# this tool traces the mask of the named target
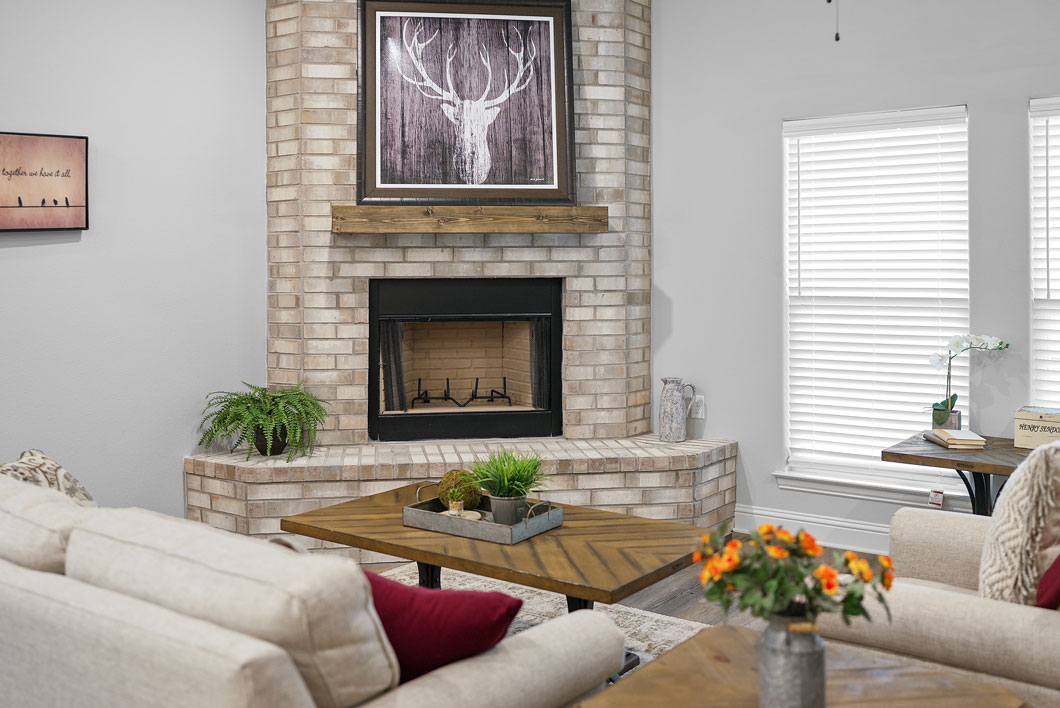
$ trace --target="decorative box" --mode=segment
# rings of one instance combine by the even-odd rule
[[[1031,406],[1025,406],[1016,411],[1014,425],[1014,448],[1031,449],[1060,439],[1060,408],[1051,408]]]

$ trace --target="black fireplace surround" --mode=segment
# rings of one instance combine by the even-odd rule
[[[562,341],[561,280],[544,278],[462,279],[374,279],[369,281],[369,337],[368,430],[370,439],[384,441],[467,438],[559,436],[562,432]],[[404,380],[401,339],[404,323],[441,322],[525,322],[529,323],[529,368],[532,405],[506,411],[502,404],[480,411],[470,404],[468,390],[452,396],[446,385],[444,394],[436,389],[429,392],[429,399],[453,401],[446,412],[423,410],[421,392],[409,397]],[[501,401],[500,381],[484,380],[472,393],[478,402],[495,393]]]

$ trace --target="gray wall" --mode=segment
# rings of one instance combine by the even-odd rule
[[[12,460],[24,449],[38,446],[80,478],[103,505],[139,505],[182,516],[182,457],[192,452],[204,393],[238,385],[240,379],[265,380],[265,128],[264,4],[261,0],[160,2],[49,0],[4,3],[0,31],[6,69],[0,73],[0,130],[89,135],[90,229],[84,232],[0,233],[0,391],[0,461]]]
[[[834,6],[818,0],[764,0],[759,2],[656,0],[653,6],[653,127],[654,223],[653,360],[656,401],[662,375],[684,376],[706,394],[707,420],[695,423],[695,435],[739,441],[738,504],[884,524],[895,509],[894,505],[779,490],[771,475],[785,465],[783,406],[782,119],[967,103],[970,116],[970,173],[971,323],[973,332],[997,335],[1012,342],[1012,350],[987,365],[973,363],[971,426],[980,433],[1011,436],[1013,410],[1029,401],[1029,282],[1027,100],[1060,93],[1060,4],[1051,0],[901,0],[842,3],[842,42],[833,42]]]

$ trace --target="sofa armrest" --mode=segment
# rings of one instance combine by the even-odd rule
[[[440,668],[400,686],[365,704],[363,708],[422,708],[427,705],[442,708],[554,708],[565,705],[595,688],[621,669],[624,659],[624,636],[604,614],[592,611],[578,611],[552,620],[508,638],[487,652]]]
[[[1060,690],[1060,665],[1054,660],[1060,653],[1060,612],[982,598],[976,596],[897,580],[886,597],[894,619],[889,624],[884,610],[875,599],[866,598],[865,605],[873,620],[871,624],[854,617],[848,627],[837,614],[820,615],[818,621],[823,636],[841,641],[913,656],[954,667]]]
[[[990,521],[989,517],[936,510],[902,508],[893,516],[890,527],[890,548],[898,577],[914,577],[977,591],[980,559]]]

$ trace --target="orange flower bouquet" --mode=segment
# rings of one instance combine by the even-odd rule
[[[746,543],[736,540],[724,542],[724,528],[702,537],[700,546],[694,553],[694,561],[704,564],[700,578],[705,590],[706,599],[719,602],[726,611],[736,602],[741,610],[749,610],[756,616],[768,619],[773,615],[804,619],[812,624],[821,612],[841,612],[844,622],[849,623],[850,617],[864,616],[871,621],[863,603],[866,592],[872,592],[891,617],[883,592],[890,589],[894,574],[893,564],[888,556],[878,556],[879,571],[874,571],[868,561],[849,551],[843,557],[836,553],[834,566],[821,562],[823,551],[812,535],[800,529],[795,535],[771,524],[761,524]],[[840,572],[848,573],[852,578],[840,584]]]

